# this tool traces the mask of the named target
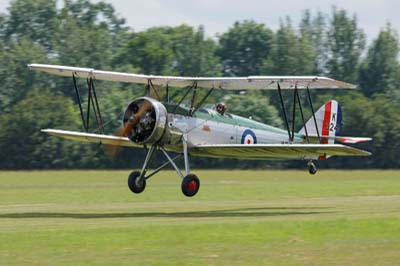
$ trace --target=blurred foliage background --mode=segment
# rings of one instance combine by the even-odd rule
[[[143,150],[125,150],[114,160],[109,159],[101,146],[66,141],[40,133],[40,128],[58,128],[72,130],[83,130],[71,80],[28,70],[25,64],[32,63],[57,64],[146,74],[196,76],[296,75],[322,75],[357,84],[361,90],[355,91],[312,91],[315,108],[332,98],[341,102],[344,115],[343,135],[368,136],[374,138],[373,142],[362,146],[375,154],[368,158],[336,158],[322,163],[324,167],[365,168],[399,168],[400,162],[397,156],[400,152],[400,92],[399,39],[396,30],[385,24],[367,47],[364,30],[358,26],[356,15],[334,6],[330,14],[305,11],[299,25],[293,25],[290,17],[282,18],[278,30],[273,30],[252,20],[237,21],[225,32],[214,38],[206,38],[203,26],[154,27],[142,32],[136,32],[127,26],[124,19],[117,15],[112,5],[104,2],[92,3],[86,0],[65,0],[59,8],[56,0],[13,0],[6,13],[0,15],[0,169],[97,168],[131,168],[140,166],[143,160]],[[243,95],[237,93],[215,91],[207,103],[227,102],[228,111],[277,126],[284,126],[276,91],[249,92]],[[111,133],[120,126],[122,111],[129,101],[144,94],[144,87],[132,84],[96,82],[100,105],[106,124],[106,132]],[[304,162],[282,162],[227,160],[197,158],[193,160],[194,167],[215,168],[237,168],[304,167]],[[290,92],[285,92],[286,104],[291,104],[292,98]],[[78,86],[83,87],[86,81],[79,80]],[[177,89],[173,95],[178,98],[180,93]],[[307,105],[306,97],[302,94],[302,101]]]

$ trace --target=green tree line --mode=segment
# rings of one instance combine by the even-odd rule
[[[374,155],[368,158],[336,158],[322,163],[326,167],[365,168],[399,168],[400,162],[397,157],[400,151],[400,92],[399,41],[397,31],[389,24],[383,25],[378,35],[372,38],[367,46],[365,31],[359,27],[356,15],[334,6],[329,14],[305,10],[298,25],[294,25],[290,17],[281,18],[279,29],[273,30],[266,25],[252,20],[237,21],[226,31],[213,38],[206,37],[203,26],[194,27],[183,24],[175,27],[156,27],[137,32],[127,26],[125,20],[117,14],[112,5],[104,2],[93,3],[87,0],[64,0],[60,7],[55,0],[13,0],[5,13],[0,16],[0,169],[99,168],[128,168],[137,167],[143,162],[143,151],[125,148],[116,159],[110,159],[101,145],[76,143],[48,136],[39,131],[43,128],[58,128],[72,130],[83,130],[73,88],[72,80],[28,70],[25,64],[34,63],[57,64],[145,74],[191,76],[301,75],[322,75],[356,84],[360,89],[356,91],[337,91],[322,90],[311,92],[315,107],[322,105],[325,101],[333,98],[341,103],[344,116],[343,135],[370,136],[375,140],[361,147],[372,151]],[[214,91],[207,103],[225,101],[230,112],[280,127],[284,126],[277,91],[261,91],[244,93]],[[134,84],[95,82],[107,133],[111,134],[120,126],[122,112],[129,101],[144,94],[144,88]],[[304,162],[279,162],[223,160],[200,158],[194,160],[194,167],[259,167],[304,167]],[[292,96],[287,90],[284,94],[286,105],[292,105]],[[171,88],[173,99],[177,100],[181,94],[179,90]],[[307,106],[307,96],[301,93],[301,101]],[[78,87],[83,88],[86,81],[78,80]],[[296,122],[297,130],[302,126],[298,116]],[[307,107],[306,116],[312,115]]]

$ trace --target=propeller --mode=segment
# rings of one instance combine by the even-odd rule
[[[114,133],[115,136],[124,137],[128,137],[130,133],[135,128],[136,128],[139,123],[141,119],[152,106],[150,102],[146,100],[145,99],[137,112],[131,115],[125,123],[123,127],[118,128]],[[116,140],[112,143],[107,145],[106,148],[106,153],[107,153],[109,157],[114,158],[118,155],[121,149],[121,145],[122,140]]]
[[[146,100],[145,100],[137,112],[130,117],[125,124],[121,132],[118,133],[122,134],[117,136],[127,137],[132,130],[137,126],[141,119],[151,107],[151,103]]]
[[[128,137],[130,133],[139,123],[141,119],[146,113],[147,111],[151,109],[151,104],[148,100],[144,100],[138,111],[134,114],[125,122],[124,126],[119,128],[114,132],[114,136],[124,137]],[[108,156],[113,159],[117,157],[121,149],[120,143],[121,145],[122,140],[117,140],[105,146],[105,151]],[[148,87],[148,97],[155,99],[160,101],[160,96],[154,86],[149,84]]]

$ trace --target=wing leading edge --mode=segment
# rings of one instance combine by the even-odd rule
[[[142,147],[142,145],[139,145],[131,141],[126,137],[122,137],[107,135],[96,134],[80,132],[62,130],[54,129],[42,129],[41,132],[47,133],[51,135],[71,140],[83,142],[88,142],[102,144],[118,146],[131,147]]]
[[[372,153],[348,146],[339,144],[254,144],[250,145],[236,144],[230,145],[204,145],[192,147],[190,151],[191,154],[205,156],[223,158],[254,159],[305,159],[318,157],[343,156],[368,156]]]
[[[312,76],[259,76],[237,77],[189,77],[167,76],[158,76],[137,74],[97,70],[90,68],[82,68],[56,65],[34,64],[29,64],[28,68],[60,76],[71,77],[74,75],[81,78],[93,78],[99,80],[144,84],[148,84],[150,80],[152,84],[158,86],[169,86],[182,88],[197,84],[197,87],[204,88],[217,88],[229,90],[276,90],[278,82],[281,89],[293,89],[297,86],[298,89],[304,89],[308,87],[310,89],[355,89],[355,85],[332,79],[326,77]]]

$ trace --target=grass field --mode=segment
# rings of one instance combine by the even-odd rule
[[[200,193],[193,198],[186,198],[181,193],[179,179],[173,171],[161,172],[148,182],[146,191],[139,195],[132,194],[126,186],[128,171],[48,171],[26,172],[0,172],[0,265],[392,265],[400,265],[400,171],[321,171],[313,177],[304,171],[210,171],[194,171],[202,180]]]

